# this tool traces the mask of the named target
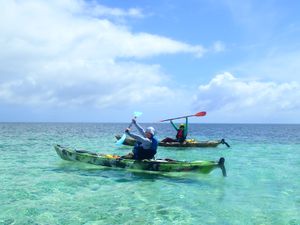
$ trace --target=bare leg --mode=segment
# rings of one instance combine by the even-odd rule
[[[163,143],[170,142],[177,142],[177,140],[176,140],[168,137],[164,139],[160,142],[165,142]]]
[[[128,153],[127,155],[121,156],[121,158],[126,159],[133,159],[134,155],[132,152]]]

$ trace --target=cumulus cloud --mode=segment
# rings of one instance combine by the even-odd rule
[[[144,16],[141,9],[137,8],[131,8],[127,10],[116,8],[112,8],[101,5],[94,3],[95,4],[87,5],[86,4],[87,8],[86,13],[89,15],[100,16],[104,16],[123,17],[133,17],[140,18],[144,17]]]
[[[217,75],[206,85],[200,85],[194,103],[197,107],[204,108],[211,112],[216,111],[230,112],[236,115],[245,113],[255,115],[263,114],[272,116],[272,113],[276,113],[286,111],[300,111],[300,84],[296,82],[279,83],[248,80],[240,79],[229,73],[225,71],[225,73]]]
[[[140,59],[165,54],[187,53],[200,57],[204,52],[204,48],[199,45],[191,45],[165,37],[146,33],[135,33],[123,24],[114,23],[109,17],[132,17],[141,18],[143,15],[141,9],[133,8],[127,10],[107,7],[96,3],[95,1],[89,2],[78,0],[67,0],[39,1],[30,0],[26,1],[16,1],[0,2],[0,29],[1,33],[0,42],[0,101],[15,104],[52,104],[65,106],[86,104],[98,107],[110,107],[140,102],[168,99],[177,95],[163,83],[169,78],[162,71],[159,65],[143,64]]]

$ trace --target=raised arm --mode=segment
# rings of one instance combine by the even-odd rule
[[[126,132],[129,136],[142,143],[143,144],[148,144],[148,145],[152,143],[151,140],[145,137],[143,137],[139,135],[132,133],[131,134],[129,130],[126,130]]]
[[[186,121],[184,129],[184,136],[186,137],[188,133],[188,117],[186,117]]]
[[[142,127],[137,123],[135,119],[131,120],[133,121],[133,123],[136,127],[140,134],[144,137],[146,137],[145,132],[146,131],[142,128],[144,127]]]
[[[172,120],[170,120],[170,122],[176,131],[178,131],[178,127],[174,124]]]

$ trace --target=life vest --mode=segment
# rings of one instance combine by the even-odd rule
[[[156,138],[152,137],[151,141],[152,139],[152,142],[151,149],[154,154],[156,154],[157,153],[158,141]]]
[[[176,139],[177,138],[179,140],[185,139],[184,134],[184,130],[180,129],[177,131]]]
[[[134,147],[133,151],[134,155],[134,159],[149,159],[153,158],[156,153],[157,153],[158,141],[156,138],[152,137],[150,140],[152,141],[151,148],[149,149],[144,149],[141,144],[140,142],[137,142]]]

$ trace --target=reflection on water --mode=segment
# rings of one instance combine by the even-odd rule
[[[155,182],[155,181],[160,180],[168,182],[191,184],[207,185],[209,180],[205,179],[207,175],[200,174],[196,172],[169,172],[165,173],[161,172],[126,169],[98,166],[90,165],[82,163],[74,162],[66,162],[62,161],[57,167],[46,169],[56,173],[67,174],[73,173],[75,175],[91,177],[99,177],[108,179],[123,183],[128,182],[151,181]]]

